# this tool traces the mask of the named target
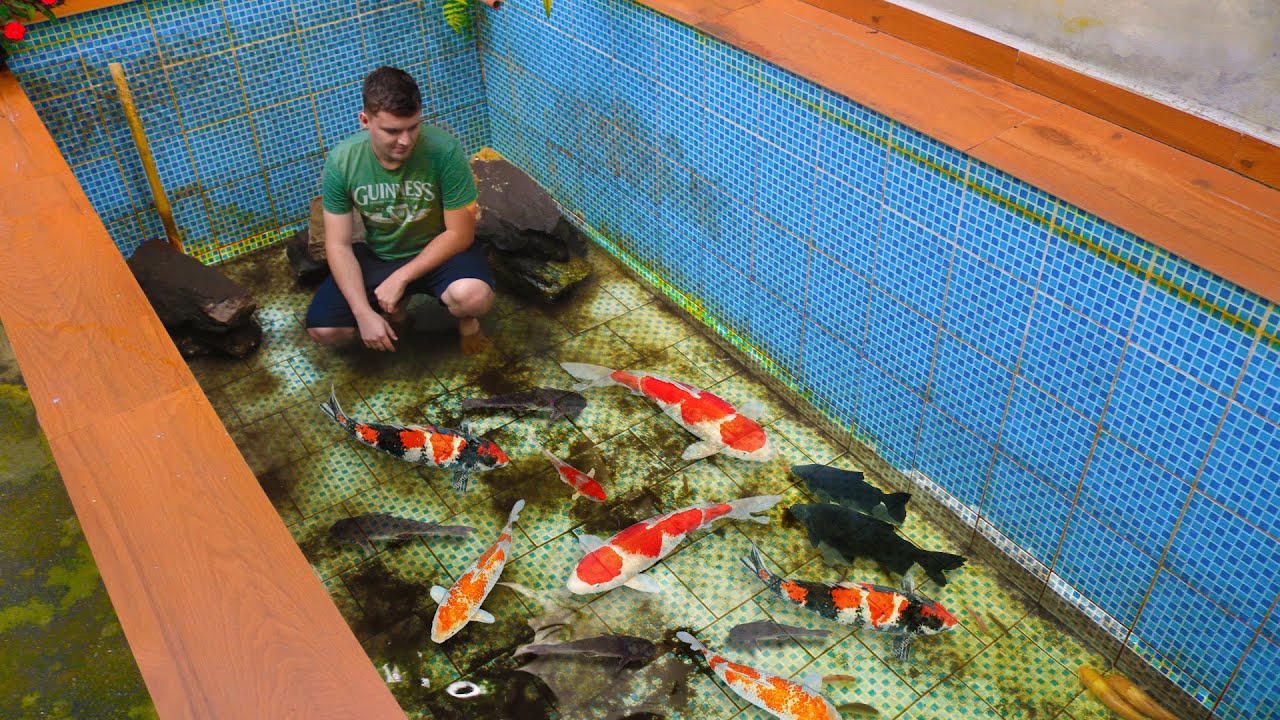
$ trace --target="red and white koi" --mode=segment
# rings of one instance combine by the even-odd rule
[[[741,558],[744,565],[781,599],[814,612],[823,617],[839,623],[886,633],[894,635],[894,653],[901,662],[909,660],[911,642],[915,636],[939,634],[954,629],[958,623],[957,619],[936,601],[915,594],[915,585],[909,576],[904,576],[902,590],[867,583],[806,581],[782,578],[767,570],[754,543],[749,557]]]
[[[595,467],[585,473],[558,458],[543,447],[538,441],[532,429],[528,433],[528,441],[550,461],[557,471],[561,479],[578,493],[597,502],[604,502],[607,498],[606,493],[599,483],[595,478]]]
[[[820,694],[821,676],[817,673],[812,673],[799,683],[759,669],[733,662],[711,651],[692,635],[681,630],[676,636],[705,658],[713,671],[730,690],[755,706],[783,720],[842,720],[839,711]]]
[[[457,633],[472,620],[485,623],[495,623],[495,617],[480,607],[498,581],[505,567],[513,537],[513,526],[526,502],[522,499],[516,502],[502,531],[496,540],[447,591],[439,586],[433,586],[430,591],[431,597],[438,604],[431,627],[431,639],[437,643],[442,643]]]
[[[347,416],[339,404],[332,386],[329,398],[320,408],[350,435],[363,444],[402,460],[421,465],[453,470],[452,484],[457,492],[466,492],[471,473],[505,467],[511,459],[496,443],[470,433],[468,425],[458,430],[429,425],[413,425],[403,426],[361,422]]]
[[[712,393],[681,382],[646,374],[580,363],[561,363],[561,368],[584,383],[575,386],[575,390],[616,384],[624,386],[656,403],[663,412],[701,440],[689,446],[681,456],[686,460],[695,460],[718,453],[744,460],[766,462],[774,458],[774,450],[764,430],[757,422],[764,409],[759,403],[751,402],[739,409]]]
[[[705,528],[722,518],[748,520],[764,524],[770,522],[767,517],[752,515],[770,509],[780,500],[781,496],[756,496],[725,503],[715,503],[691,507],[664,514],[632,525],[606,541],[590,535],[578,536],[586,555],[580,560],[567,582],[568,589],[577,594],[599,593],[624,585],[643,592],[662,592],[658,583],[643,573],[671,552],[693,531]]]

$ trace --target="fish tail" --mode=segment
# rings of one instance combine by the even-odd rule
[[[338,401],[335,388],[331,384],[330,394],[328,400],[322,403],[320,407],[331,419],[341,426],[346,427],[349,422],[349,418],[345,414],[341,408]]]
[[[513,524],[518,520],[520,513],[526,504],[524,499],[520,499],[514,505],[510,513],[508,521],[508,525]]]
[[[770,522],[768,517],[758,517],[752,514],[768,510],[781,500],[781,496],[755,496],[734,501],[729,503],[732,509],[726,516],[731,519],[748,520],[763,524]]]
[[[963,556],[941,552],[925,552],[916,560],[925,571],[927,576],[940,586],[945,586],[947,582],[944,572],[957,569],[964,565],[968,560]]]
[[[690,646],[693,650],[704,653],[708,652],[707,648],[695,637],[689,633],[684,631],[678,631],[676,634],[676,638]]]
[[[527,440],[532,444],[535,449],[554,463],[556,459],[537,439],[533,429],[529,428],[527,435]]]
[[[574,391],[579,392],[589,388],[606,386],[614,383],[611,376],[614,370],[601,366],[583,363],[564,362],[559,364],[565,371],[575,378],[583,382],[574,386]]]
[[[750,554],[747,557],[741,558],[742,563],[752,572],[752,574],[758,577],[768,585],[776,578],[765,566],[761,555],[755,543],[752,543]]]
[[[906,514],[906,505],[911,497],[911,493],[894,493],[884,496],[883,501],[888,515],[895,523],[900,525],[905,522]]]

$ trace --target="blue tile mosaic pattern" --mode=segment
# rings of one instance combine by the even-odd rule
[[[1226,717],[1252,717],[1276,696],[1276,614],[1263,618],[1278,592],[1277,499],[1280,495],[1280,311],[1126,232],[894,121],[628,0],[559,0],[550,23],[538,7],[508,6],[498,14],[479,9],[479,52],[443,25],[437,2],[148,1],[151,23],[136,2],[35,27],[28,47],[9,61],[124,251],[159,229],[96,52],[110,52],[127,60],[161,172],[190,245],[216,259],[245,247],[239,227],[288,227],[304,217],[324,150],[355,129],[360,77],[378,62],[394,61],[418,77],[428,118],[457,132],[469,152],[489,143],[526,170],[635,266],[659,270],[671,294],[812,399],[815,408],[872,445],[897,469],[920,473],[999,531],[1132,631],[1129,645]]]
[[[313,184],[299,174],[319,170],[318,158],[337,141],[358,130],[359,83],[367,72],[383,62],[407,69],[420,84],[427,121],[453,128],[472,152],[489,143],[485,88],[475,42],[466,45],[442,20],[439,0],[350,3],[283,0],[148,0],[92,11],[33,26],[25,44],[7,60],[122,251],[129,252],[156,227],[150,192],[106,67],[107,59],[123,62],[158,169],[189,247],[205,262],[226,259],[283,237],[305,219]]]

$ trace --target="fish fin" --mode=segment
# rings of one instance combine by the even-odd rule
[[[842,554],[833,547],[825,543],[821,543],[820,550],[821,555],[825,563],[830,566],[837,566],[847,564]]]
[[[689,633],[684,631],[678,631],[676,634],[676,638],[690,646],[694,651],[707,652],[707,648],[695,637]]]
[[[345,428],[349,420],[341,408],[336,396],[336,388],[331,384],[329,399],[320,405],[321,409],[334,421]]]
[[[751,420],[756,421],[762,417],[765,411],[765,406],[760,402],[756,400],[752,400],[737,409],[738,414],[743,416]]]
[[[483,609],[477,608],[472,615],[472,619],[480,623],[493,624],[496,622],[495,616]]]
[[[941,587],[947,585],[947,579],[943,572],[960,568],[967,562],[967,558],[962,556],[943,552],[922,552],[917,561],[925,572],[926,576]]]
[[[725,447],[723,443],[704,440],[690,445],[683,452],[681,458],[684,460],[689,461],[701,459],[717,453]]]
[[[742,563],[757,577],[768,584],[769,580],[761,576],[762,574],[771,578],[773,574],[769,572],[764,565],[762,557],[755,543],[753,541],[751,548],[750,554],[746,557],[741,558]]]
[[[474,435],[473,430],[473,425],[471,421],[467,420],[462,420],[457,428],[463,433],[469,435]]]
[[[440,586],[432,586],[430,593],[431,599],[438,604],[442,604],[445,602],[447,595],[447,590]]]
[[[550,412],[548,419],[548,424],[553,424],[562,417],[566,416],[558,407],[552,406]]]
[[[911,644],[913,636],[909,634],[905,634],[894,637],[893,646],[895,657],[901,662],[905,663],[910,660],[911,652]]]
[[[882,501],[889,519],[889,522],[896,525],[901,525],[905,522],[906,514],[906,505],[911,497],[911,493],[893,493],[885,496]]]
[[[514,505],[509,515],[508,524],[513,524],[518,520],[520,512],[522,511],[526,504],[525,499],[519,499]]]
[[[466,471],[460,470],[454,473],[451,479],[451,483],[454,490],[459,493],[463,493],[467,492],[469,485],[470,473]]]
[[[596,469],[593,466],[593,468],[589,470],[586,474],[588,477],[595,478]]]
[[[588,534],[577,535],[579,543],[586,553],[592,552],[604,546],[605,542],[596,536]]]
[[[770,509],[781,500],[781,496],[773,495],[766,496],[756,496],[740,499],[729,503],[731,510],[726,517],[733,519],[753,521],[762,524],[769,523],[769,518],[764,516],[757,517],[752,513],[759,513]]]
[[[628,580],[624,585],[638,591],[647,593],[660,594],[664,592],[662,586],[655,580],[651,576],[641,573]]]
[[[367,537],[363,535],[356,541],[362,548],[366,550],[372,555],[377,554],[377,549]]]
[[[901,589],[908,594],[914,594],[917,588],[917,584],[915,580],[915,574],[919,566],[914,563],[902,576],[900,583]]]
[[[610,376],[615,370],[596,365],[581,363],[564,362],[559,364],[565,371],[575,378],[584,382],[575,385],[572,389],[576,392],[595,387],[602,387],[615,383]]]
[[[821,693],[822,689],[822,674],[815,672],[810,672],[800,682],[801,685],[815,693]]]

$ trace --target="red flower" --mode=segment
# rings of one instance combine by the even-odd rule
[[[3,26],[3,34],[5,38],[15,41],[20,41],[24,39],[26,32],[26,28],[20,23],[16,21],[10,21]]]
[[[58,2],[58,0],[39,0],[43,5],[51,7],[56,5]]]

